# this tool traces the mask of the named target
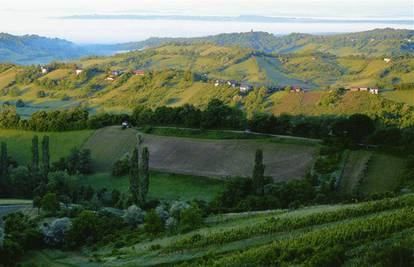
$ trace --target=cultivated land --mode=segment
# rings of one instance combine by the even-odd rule
[[[347,194],[351,194],[354,188],[358,185],[360,180],[366,175],[367,165],[373,153],[366,151],[351,151],[348,157],[342,174],[340,186],[340,192]]]
[[[38,252],[28,253],[23,262],[58,266],[128,266],[169,266],[186,262],[190,265],[211,266],[244,266],[255,265],[268,266],[277,259],[281,259],[284,254],[278,254],[277,251],[290,251],[305,245],[317,250],[329,250],[333,247],[340,245],[345,245],[345,266],[367,266],[364,262],[367,253],[378,250],[383,246],[398,241],[414,242],[413,199],[413,194],[398,198],[368,203],[345,205],[315,206],[294,211],[280,210],[275,211],[214,216],[206,218],[204,227],[186,234],[169,236],[127,245],[115,249],[104,247],[92,252],[85,251],[81,253],[65,252],[53,250],[45,250]]]
[[[254,155],[256,149],[262,149],[264,154],[264,162],[266,166],[265,175],[271,177],[276,181],[286,180],[304,177],[311,167],[313,162],[316,149],[315,145],[303,145],[268,142],[261,140],[207,140],[159,136],[143,134],[143,146],[148,146],[150,153],[150,169],[159,171],[219,178],[230,177],[250,177],[253,169]],[[132,129],[121,130],[119,126],[114,126],[101,129],[95,132],[83,147],[91,149],[93,164],[97,171],[110,171],[115,161],[131,151],[136,143],[136,137],[138,132]]]

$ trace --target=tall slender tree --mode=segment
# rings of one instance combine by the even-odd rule
[[[140,193],[140,201],[141,205],[144,205],[146,201],[148,192],[149,190],[149,151],[147,147],[142,148],[142,156],[140,174],[141,174]]]
[[[8,173],[8,158],[7,145],[5,142],[1,142],[1,147],[0,164],[0,176],[2,177],[6,177]]]
[[[253,173],[253,178],[252,176],[254,188],[257,194],[261,195],[264,194],[264,186],[265,182],[264,173],[265,167],[263,163],[263,152],[261,149],[257,149],[255,155],[255,163]]]
[[[46,180],[50,169],[50,156],[49,141],[49,137],[45,135],[42,140],[42,163],[43,175]]]
[[[38,141],[38,137],[39,136],[35,135],[32,140],[32,144],[31,151],[32,155],[31,160],[31,168],[32,174],[36,174],[38,172],[39,168],[39,152]]]
[[[129,175],[130,191],[132,196],[132,200],[134,204],[139,205],[139,193],[140,189],[139,172],[139,153],[138,148],[135,148],[131,157],[130,162],[130,177]]]

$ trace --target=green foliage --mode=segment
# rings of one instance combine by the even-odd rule
[[[147,193],[148,195],[150,181],[149,180],[150,173],[149,172],[149,151],[147,147],[144,147],[142,150],[141,164],[140,175],[141,175],[140,182],[140,187],[139,194],[141,206],[145,204],[147,200]]]
[[[203,214],[201,209],[195,204],[193,204],[190,208],[184,209],[181,213],[179,219],[179,228],[181,232],[187,232],[198,228],[203,225]]]
[[[139,156],[139,152],[137,148],[134,148],[130,161],[130,166],[129,183],[130,191],[132,198],[132,202],[137,205],[140,204],[139,201],[140,184],[139,167],[139,162],[138,164]]]
[[[164,230],[164,223],[163,221],[155,211],[156,210],[152,210],[148,212],[145,218],[144,229],[146,232],[152,235],[157,235],[163,232]]]
[[[41,202],[41,207],[46,213],[51,214],[56,214],[56,212],[60,209],[60,205],[58,200],[58,196],[54,193],[50,193],[50,192],[44,195]]]
[[[265,167],[263,163],[263,151],[258,149],[259,150],[256,150],[255,158],[255,162],[253,172],[252,178],[254,190],[255,190],[256,194],[260,195],[264,194],[265,179],[264,174]]]

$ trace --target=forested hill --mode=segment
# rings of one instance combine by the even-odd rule
[[[281,36],[263,32],[254,32],[222,34],[204,37],[190,38],[151,38],[144,41],[109,45],[79,45],[62,39],[41,37],[36,35],[17,36],[4,33],[0,33],[0,62],[8,62],[25,65],[36,64],[44,64],[54,61],[77,59],[81,57],[96,55],[112,55],[119,51],[134,50],[140,50],[146,48],[152,48],[170,43],[191,44],[209,43],[221,46],[236,46],[258,50],[268,53],[277,53],[282,54],[315,52],[328,53],[339,56],[346,56],[355,55],[371,57],[392,56],[404,54],[414,54],[414,30],[380,29],[370,31],[346,34],[326,35],[314,35],[297,33]]]
[[[156,46],[172,42],[177,43],[185,43],[190,44],[207,42],[225,46],[237,46],[259,50],[266,52],[279,53],[324,52],[340,56],[358,55],[375,56],[392,55],[410,53],[414,53],[414,30],[400,30],[387,28],[355,33],[327,35],[314,35],[298,33],[294,33],[282,36],[278,36],[264,32],[253,32],[222,34],[197,38],[151,38],[142,42],[130,43],[120,45],[120,49],[127,50],[133,50]]]

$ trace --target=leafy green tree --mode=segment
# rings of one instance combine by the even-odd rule
[[[92,168],[91,151],[88,149],[82,149],[79,154],[79,172],[83,174],[88,174],[92,173]]]
[[[50,169],[50,156],[49,141],[49,137],[45,135],[43,138],[42,143],[42,163],[43,177],[46,179]]]
[[[75,148],[72,148],[68,157],[66,161],[68,173],[72,175],[77,173],[79,171],[80,161],[80,152],[78,148],[74,147]]]
[[[255,159],[255,164],[254,166],[252,180],[253,178],[253,184],[256,194],[262,195],[264,194],[264,190],[265,180],[264,173],[265,167],[263,163],[263,152],[260,148],[256,150]]]
[[[135,147],[130,160],[130,174],[129,176],[130,190],[132,198],[132,202],[137,205],[139,205],[139,193],[140,189],[139,172],[139,152],[137,148],[136,149]]]
[[[141,173],[141,177],[140,181],[141,181],[139,193],[141,206],[142,205],[144,205],[146,201],[148,192],[149,190],[149,151],[147,147],[144,147],[142,151],[142,157],[140,175]]]
[[[74,242],[74,243],[78,245],[89,244],[94,243],[102,238],[103,233],[102,232],[102,220],[97,213],[90,211],[82,211],[72,222],[72,227],[69,233],[70,237]]]
[[[54,193],[49,193],[51,192],[47,193],[46,194],[42,199],[42,203],[41,206],[43,210],[50,214],[55,214],[60,208],[60,207],[57,195]]]
[[[179,230],[183,232],[187,232],[200,227],[203,223],[203,214],[200,208],[195,204],[193,204],[190,208],[186,209],[183,210],[180,216],[179,225]]]
[[[148,212],[145,218],[144,229],[147,233],[154,235],[156,235],[164,231],[164,223],[162,219],[160,217],[155,211],[156,210],[152,210]]]

